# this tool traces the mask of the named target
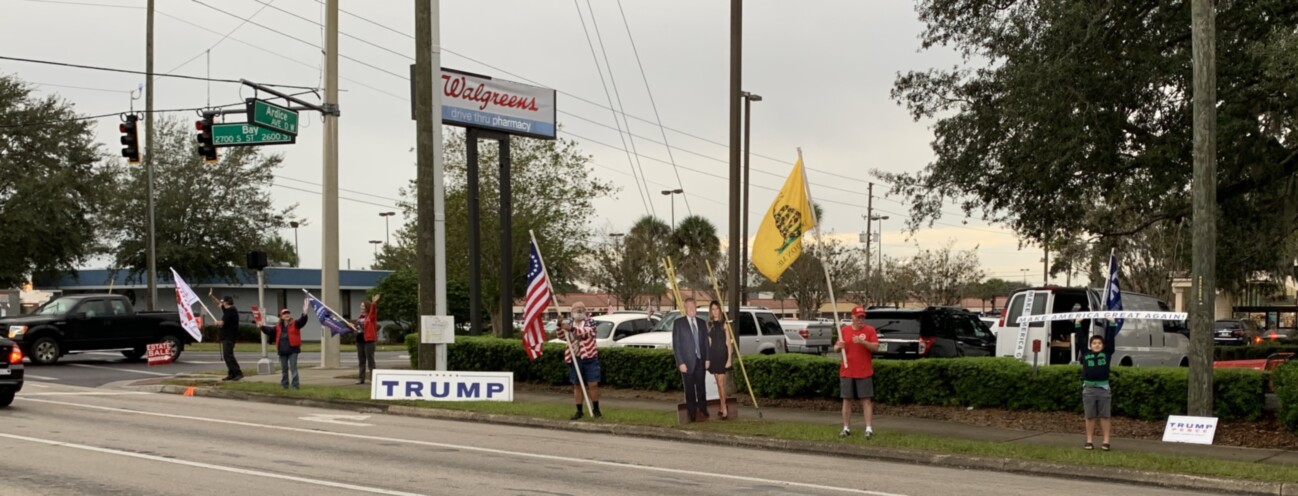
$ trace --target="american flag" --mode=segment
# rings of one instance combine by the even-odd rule
[[[523,344],[530,360],[534,360],[542,355],[544,341],[546,337],[542,320],[551,298],[551,291],[539,250],[538,246],[532,240],[530,247],[527,291],[524,312],[524,321]]]

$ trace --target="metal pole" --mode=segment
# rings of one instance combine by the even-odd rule
[[[873,184],[871,181],[868,185],[867,213],[866,218],[867,222],[866,229],[865,252],[866,256],[865,271],[866,280],[869,281],[870,269],[870,263],[869,259],[871,236],[871,221],[874,219],[872,207],[873,195]],[[866,295],[866,300],[868,304],[868,295]],[[881,224],[882,220],[880,217],[879,221]],[[868,289],[869,284],[865,285]]]
[[[481,258],[475,255],[481,252],[480,228],[479,169],[479,151],[478,144],[479,138],[477,130],[469,127],[466,131],[466,160],[467,172],[468,230],[469,276],[470,333],[477,334],[482,333],[481,271]]]
[[[741,163],[740,156],[740,108],[742,57],[742,0],[731,0],[730,39],[730,86],[728,95],[729,101],[729,204],[729,247],[728,262],[729,268],[728,301],[739,303],[740,243],[736,242],[741,235],[740,224]],[[729,309],[730,320],[738,323],[740,316],[740,305],[732,305]]]
[[[294,247],[296,263],[295,262],[295,267],[301,267],[300,254],[300,247],[298,233],[298,229],[296,226],[294,229],[295,234]]]
[[[743,273],[740,279],[740,307],[748,305],[747,277],[748,259],[749,190],[750,165],[751,151],[751,136],[750,132],[751,116],[751,104],[752,100],[747,94],[744,98],[744,145],[742,206],[742,231],[740,255],[740,266]]]
[[[676,227],[674,207],[674,201],[675,195],[674,193],[670,195],[671,209],[672,227],[674,228]]]
[[[883,277],[882,254],[882,221],[883,221],[882,217],[878,219],[878,225],[879,227],[878,231],[879,235],[878,252],[877,263],[878,273],[881,278]],[[867,266],[868,264],[868,251],[867,253]],[[884,303],[881,299],[880,302],[882,304]]]
[[[327,307],[336,308],[340,302],[339,281],[339,195],[338,172],[339,132],[337,115],[326,113],[324,119],[322,196],[323,200],[323,259],[321,277],[321,300]],[[339,0],[326,0],[325,25],[325,87],[324,106],[335,109],[338,102],[338,32]],[[320,339],[321,343],[321,368],[338,368],[341,364],[338,338],[325,331],[322,326]]]
[[[444,169],[439,82],[440,66],[439,26],[440,0],[415,0],[416,44],[415,104],[417,127],[417,231],[419,295],[419,316],[446,314],[445,238]],[[446,370],[446,344],[421,344],[418,365],[421,370]]]
[[[390,246],[390,218],[389,214],[384,216],[385,222],[385,246]]]
[[[1217,234],[1215,220],[1217,208],[1216,187],[1216,114],[1217,92],[1215,52],[1215,13],[1213,0],[1193,0],[1191,4],[1193,76],[1193,171],[1192,191],[1193,211],[1192,264],[1192,290],[1190,320],[1191,327],[1188,401],[1187,412],[1192,416],[1211,416],[1213,409],[1213,333],[1216,292],[1215,261]]]
[[[501,264],[499,280],[499,285],[501,320],[497,333],[497,337],[510,337],[513,332],[513,277],[512,254],[512,191],[510,179],[510,137],[506,135],[499,140],[500,222],[500,258]]]
[[[258,332],[260,338],[261,352],[261,356],[258,362],[257,374],[266,375],[271,374],[273,370],[271,363],[268,357],[267,346],[267,338],[266,334],[262,332]],[[265,317],[268,313],[264,303],[265,278],[263,270],[257,270],[258,282],[258,306],[262,315],[264,324]]]
[[[151,311],[156,310],[157,287],[155,206],[152,151],[153,153],[156,135],[154,124],[154,22],[155,4],[154,0],[148,0],[147,5],[146,64],[146,114],[145,118],[146,136],[146,144],[144,159],[146,172],[147,218],[147,229],[148,247],[147,251],[148,289],[147,308]]]

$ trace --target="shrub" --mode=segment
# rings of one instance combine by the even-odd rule
[[[1294,432],[1298,432],[1298,362],[1291,362],[1283,365],[1274,371],[1274,380],[1275,390],[1280,403],[1279,417],[1282,423]]]
[[[1031,366],[1010,358],[979,358],[902,360],[874,360],[876,401],[892,405],[910,404],[963,406],[1025,410],[1082,412],[1080,366],[1042,366],[1034,376]],[[745,363],[754,394],[763,398],[837,398],[839,394],[839,362],[825,357],[799,354],[745,356]],[[567,367],[562,363],[563,346],[547,344],[542,358],[529,362],[519,339],[459,336],[449,350],[451,370],[485,370],[514,371],[516,381],[567,384]],[[1115,367],[1111,376],[1114,415],[1155,421],[1186,412],[1188,372],[1185,368],[1145,368]],[[659,391],[675,391],[682,388],[670,349],[606,348],[600,350],[604,384],[615,387]],[[1258,419],[1263,413],[1266,374],[1252,369],[1215,370],[1215,414],[1222,419]],[[1298,426],[1298,366],[1290,365],[1290,390],[1293,422]],[[413,364],[418,353],[418,335],[406,337]],[[736,386],[742,391],[747,387],[736,363]]]

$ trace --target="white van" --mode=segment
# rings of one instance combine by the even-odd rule
[[[1188,329],[1183,322],[1127,319],[1116,339],[1114,356],[1112,362],[1120,366],[1188,366]],[[1038,315],[1079,311],[1102,311],[1102,289],[1054,287],[1038,287],[1018,290],[1012,294],[998,326],[997,356],[1015,356],[1020,336],[1020,325],[1016,320],[1025,313],[1023,308],[1029,291],[1035,291],[1032,307],[1026,315]],[[1087,347],[1086,341],[1091,334],[1103,334],[1104,322],[1085,320],[1079,324],[1071,321],[1037,322],[1029,324],[1025,348],[1022,359],[1026,363],[1033,363],[1032,342],[1041,340],[1041,352],[1036,358],[1041,365],[1076,363],[1076,356]],[[1130,311],[1170,311],[1167,303],[1148,295],[1124,291],[1122,295],[1123,309]]]

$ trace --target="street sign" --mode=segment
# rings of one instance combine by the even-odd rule
[[[247,99],[247,113],[251,123],[271,130],[296,135],[298,131],[298,112],[263,100]]]
[[[213,124],[213,142],[216,147],[247,146],[281,144],[294,144],[297,136],[275,131],[248,123],[231,123],[227,124]]]

